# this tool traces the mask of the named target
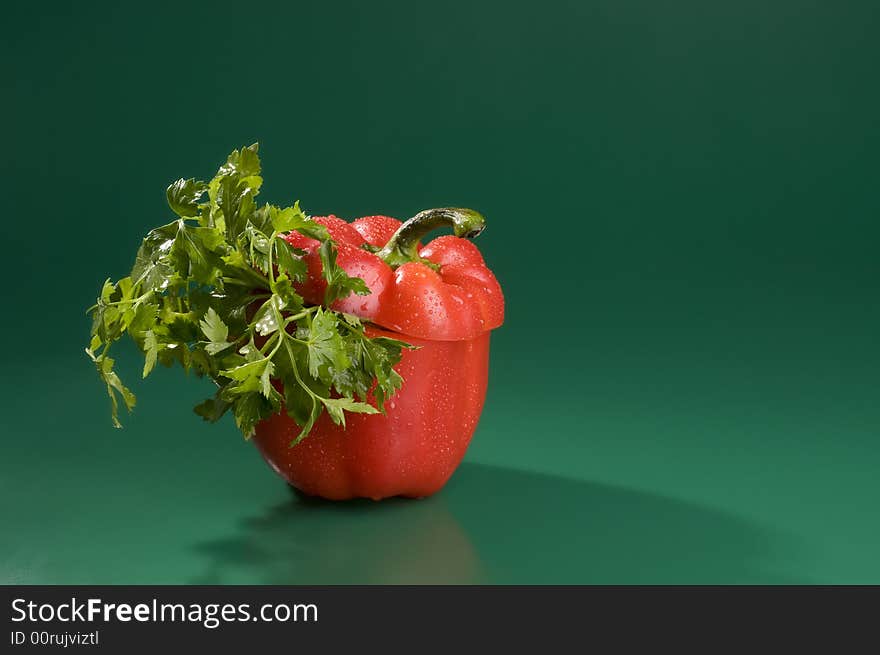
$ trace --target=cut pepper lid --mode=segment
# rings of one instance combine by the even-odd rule
[[[420,212],[404,223],[388,216],[367,216],[349,223],[334,216],[318,217],[312,219],[326,227],[337,246],[337,264],[350,275],[363,279],[371,294],[363,296],[352,294],[333,303],[330,308],[354,315],[401,334],[430,340],[453,341],[471,339],[502,324],[504,317],[503,295],[499,284],[477,248],[470,240],[485,229],[485,218],[475,210],[456,208],[439,208]],[[322,303],[327,284],[323,276],[318,241],[292,231],[284,238],[293,246],[306,252],[308,279],[296,288],[308,302]],[[431,231],[444,226],[453,227],[454,234],[439,237],[420,247],[419,240]]]

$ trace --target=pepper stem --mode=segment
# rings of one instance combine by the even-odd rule
[[[377,255],[394,269],[407,262],[422,262],[436,269],[436,265],[420,257],[418,253],[418,243],[421,238],[436,228],[448,226],[453,228],[454,236],[471,239],[480,234],[485,227],[485,218],[475,210],[463,208],[436,208],[420,212],[401,225]]]

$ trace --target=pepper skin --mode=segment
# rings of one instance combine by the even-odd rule
[[[334,424],[326,413],[320,417],[309,436],[291,448],[300,427],[283,411],[258,424],[253,438],[260,453],[277,473],[304,493],[335,500],[365,497],[377,500],[390,496],[425,497],[439,491],[460,464],[479,420],[487,387],[490,331],[503,323],[504,304],[500,287],[475,246],[464,237],[473,237],[483,229],[483,217],[471,210],[443,209],[423,211],[405,224],[386,216],[370,216],[348,223],[333,216],[314,219],[327,227],[337,246],[337,262],[349,275],[363,278],[372,293],[365,296],[352,295],[336,301],[331,308],[358,316],[367,321],[367,335],[395,337],[417,346],[418,350],[404,350],[401,362],[395,367],[404,379],[403,387],[385,403],[386,414],[349,414],[346,428]],[[320,304],[326,288],[316,241],[295,232],[286,236],[290,244],[304,251],[309,270],[308,280],[297,288],[306,300]],[[457,236],[442,236],[421,247],[418,238],[441,225],[452,225]]]

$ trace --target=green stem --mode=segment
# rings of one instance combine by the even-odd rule
[[[436,268],[434,264],[420,257],[418,253],[418,244],[420,239],[433,230],[442,227],[452,227],[455,236],[471,239],[480,234],[485,227],[485,218],[475,210],[462,208],[439,208],[422,211],[404,223],[377,254],[394,269],[407,262],[421,262]]]
[[[306,307],[302,309],[299,313],[285,317],[284,320],[285,324],[287,324],[305,317],[305,316],[318,310],[320,306],[316,305],[314,306]]]
[[[265,356],[270,358],[274,355],[277,350],[277,346],[275,343],[276,339],[280,339],[278,332],[276,331],[268,338],[261,348],[257,348],[258,351]],[[267,355],[266,356],[266,352],[270,347],[274,347],[271,354]]]
[[[255,270],[246,266],[244,267],[237,267],[234,269],[235,273],[250,281],[255,288],[264,289],[268,290],[271,286],[268,278],[259,273]]]
[[[273,263],[273,253],[275,249],[276,245],[276,238],[279,233],[273,233],[272,237],[270,241],[270,245],[268,255],[268,276],[270,283],[270,288],[274,288],[275,279]]]

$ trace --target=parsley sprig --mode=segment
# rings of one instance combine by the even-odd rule
[[[213,423],[230,410],[245,438],[252,436],[256,423],[284,409],[302,429],[292,445],[306,437],[324,410],[336,424],[345,425],[346,412],[373,414],[384,410],[384,403],[404,382],[393,368],[400,360],[402,349],[413,347],[394,338],[368,337],[359,318],[328,309],[332,302],[353,292],[362,295],[370,293],[362,279],[348,276],[336,263],[336,248],[325,227],[311,220],[297,204],[284,208],[254,202],[262,183],[258,145],[233,151],[210,182],[179,178],[167,188],[167,202],[178,218],[149,232],[139,249],[130,275],[114,283],[107,279],[94,306],[89,309],[93,321],[88,352],[108,390],[114,426],[119,427],[119,401],[132,411],[136,397],[120,380],[109,353],[112,345],[128,333],[144,356],[143,378],[158,364],[177,365],[213,380],[219,388],[213,397],[196,406],[195,412]],[[320,242],[319,252],[327,287],[323,305],[310,305],[295,291],[294,283],[303,281],[308,271],[301,252],[289,245],[282,235],[295,230]],[[371,393],[376,406],[366,402]]]

